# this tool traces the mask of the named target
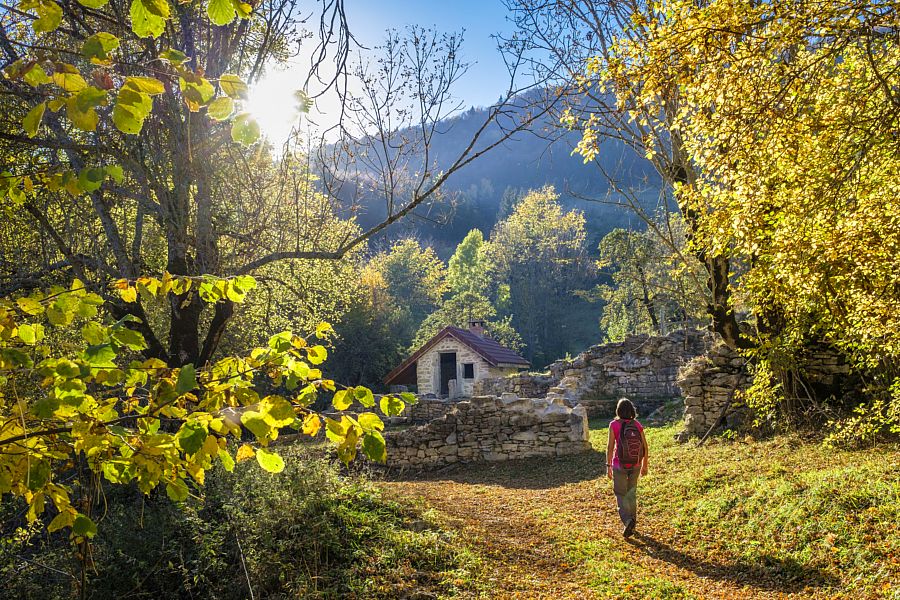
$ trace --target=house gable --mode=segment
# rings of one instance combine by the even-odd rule
[[[443,329],[386,376],[383,382],[387,385],[401,381],[409,381],[411,377],[411,369],[415,368],[417,361],[440,342],[449,336],[455,339],[478,355],[491,367],[510,368],[526,368],[531,365],[527,360],[501,345],[494,340],[457,327],[449,326]]]

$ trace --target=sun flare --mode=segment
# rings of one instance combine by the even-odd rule
[[[296,93],[301,88],[302,78],[294,68],[282,71],[273,71],[267,74],[250,87],[249,94],[246,104],[246,109],[258,123],[262,134],[273,144],[278,145],[286,141],[300,121],[301,113]]]

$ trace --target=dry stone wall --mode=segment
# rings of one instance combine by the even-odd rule
[[[751,379],[746,367],[746,360],[722,342],[718,342],[707,354],[694,358],[681,370],[678,383],[684,394],[685,407],[684,418],[684,430],[677,435],[681,441],[693,436],[703,436],[719,419],[724,417],[726,426],[735,426],[745,417],[745,410],[726,406],[734,402],[739,390],[743,390],[749,387]]]
[[[720,341],[705,355],[696,357],[681,370],[678,385],[684,393],[685,408],[684,419],[684,429],[676,437],[683,441],[693,436],[703,436],[716,424],[730,428],[740,426],[745,420],[749,411],[740,398],[740,392],[749,388],[752,383],[746,360],[735,351]],[[834,389],[849,372],[849,366],[830,348],[818,344],[800,355],[797,373],[803,380],[803,393],[825,394]]]
[[[483,379],[475,383],[474,394],[479,395],[494,395],[498,396],[504,393],[513,393],[520,397],[533,398],[545,397],[549,392],[551,388],[558,384],[559,379],[549,374],[519,373],[512,376]]]
[[[561,402],[542,399],[519,398],[513,394],[506,393],[502,397],[482,396],[456,403],[453,409],[443,416],[424,425],[390,433],[386,437],[387,444],[388,466],[404,468],[431,469],[458,463],[500,461],[539,456],[561,456],[590,450],[587,416],[584,406],[571,408]]]
[[[617,400],[626,396],[636,404],[639,414],[647,415],[668,400],[681,395],[677,380],[679,369],[691,359],[704,353],[711,344],[710,334],[701,330],[680,330],[666,336],[630,336],[621,342],[593,346],[573,359],[558,361],[550,365],[549,374],[541,375],[530,374],[482,381],[476,384],[475,393],[500,394],[506,392],[531,395],[546,388],[545,392],[532,395],[546,395],[551,399],[562,399],[570,405],[583,404],[591,416],[612,414]]]
[[[403,415],[405,421],[414,424],[420,424],[429,422],[442,417],[455,408],[460,401],[459,399],[445,399],[426,396],[420,396],[416,404],[408,405]]]

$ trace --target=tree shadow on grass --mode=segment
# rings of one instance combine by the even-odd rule
[[[499,462],[456,464],[431,472],[385,472],[386,478],[392,480],[447,481],[469,484],[494,485],[511,489],[551,489],[565,485],[598,479],[606,475],[605,453],[592,450],[581,454],[558,457],[539,457]]]
[[[792,559],[784,559],[766,555],[762,556],[758,562],[739,560],[731,564],[727,564],[701,560],[680,551],[646,533],[637,532],[628,541],[635,546],[644,549],[650,556],[688,570],[701,577],[719,581],[729,581],[763,590],[790,593],[801,592],[811,587],[836,587],[839,583],[838,578],[818,568],[804,564]]]

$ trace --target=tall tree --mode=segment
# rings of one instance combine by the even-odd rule
[[[647,63],[645,56],[633,51],[648,45],[656,28],[666,17],[666,12],[656,4],[642,0],[578,0],[571,2],[545,2],[534,0],[509,0],[519,30],[509,41],[509,47],[520,52],[524,44],[529,47],[532,67],[545,79],[554,81],[564,92],[558,116],[563,127],[580,131],[583,136],[575,151],[603,172],[615,193],[613,201],[631,209],[649,223],[654,219],[648,213],[640,190],[621,185],[622,175],[601,162],[605,140],[620,140],[651,161],[670,192],[697,180],[698,173],[686,150],[676,116],[681,105],[681,89],[670,80],[646,78],[641,66]],[[693,250],[707,273],[707,309],[712,327],[732,347],[751,347],[753,343],[742,335],[734,312],[729,277],[731,267],[728,253],[698,245]],[[681,202],[678,206],[692,236],[701,215],[695,205]]]
[[[575,309],[581,301],[573,292],[588,286],[593,267],[587,257],[583,214],[577,211],[564,211],[554,189],[550,187],[528,193],[508,218],[498,223],[492,232],[486,253],[491,262],[494,277],[509,286],[509,311],[512,315],[512,324],[522,336],[526,346],[527,357],[537,364],[552,361],[564,353],[565,342],[560,332],[572,323],[578,313]]]
[[[447,289],[445,265],[431,247],[423,247],[416,239],[408,238],[394,243],[389,250],[376,256],[373,261],[383,277],[389,293],[404,313],[401,323],[401,336],[408,345],[423,319],[440,305]]]
[[[455,294],[466,292],[484,293],[488,289],[487,274],[487,262],[483,252],[484,242],[482,231],[473,228],[466,236],[458,246],[448,262],[447,281],[451,291]]]
[[[297,0],[269,0],[254,4],[215,1],[171,4],[166,0],[114,0],[78,3],[24,0],[17,9],[4,12],[0,40],[5,78],[1,81],[6,109],[0,117],[0,137],[5,155],[23,157],[3,180],[2,191],[19,210],[19,223],[39,234],[31,240],[53,250],[27,254],[23,265],[6,264],[0,285],[7,292],[28,288],[62,271],[78,277],[103,294],[116,317],[135,316],[148,343],[145,354],[175,365],[208,363],[234,314],[234,303],[226,297],[211,307],[199,301],[196,289],[171,294],[167,313],[151,320],[142,301],[127,304],[107,292],[111,280],[137,278],[146,271],[188,275],[231,276],[254,273],[267,266],[287,260],[340,259],[373,235],[434,197],[445,179],[531,121],[532,114],[506,112],[519,91],[513,85],[450,166],[438,174],[426,150],[439,120],[458,108],[450,92],[465,66],[460,60],[460,38],[416,30],[405,36],[391,34],[382,61],[352,65],[343,2],[326,2],[321,16],[320,39],[307,84],[338,90],[343,103],[342,140],[354,135],[352,147],[342,142],[322,146],[333,150],[332,162],[322,165],[329,195],[321,213],[303,215],[310,224],[329,217],[341,196],[335,188],[336,174],[348,172],[347,163],[391,147],[392,155],[379,170],[366,172],[365,180],[379,182],[389,205],[384,220],[362,232],[351,226],[341,235],[323,239],[274,224],[259,201],[240,214],[233,211],[236,193],[251,201],[260,199],[252,152],[243,147],[256,143],[260,130],[242,106],[248,85],[304,37],[297,16],[304,12]],[[481,137],[488,124],[504,119],[503,134],[487,142]],[[257,216],[267,225],[248,236],[240,229]],[[416,155],[422,168],[413,171],[401,158]],[[362,83],[361,94],[343,86],[354,77]],[[306,89],[312,97],[324,90]]]
[[[641,333],[664,335],[673,327],[695,326],[701,323],[703,314],[702,266],[685,251],[685,237],[683,223],[677,214],[668,214],[659,224],[659,228],[667,230],[675,244],[674,250],[666,245],[653,230],[639,231],[616,229],[602,239],[599,245],[599,259],[597,263],[600,273],[608,275],[612,280],[612,285],[602,284],[592,292],[604,302],[600,325],[609,340],[618,341],[628,334]]]
[[[665,2],[666,16],[641,48],[624,44],[622,57],[645,56],[640,66],[624,57],[613,73],[639,73],[638,77],[679,87],[682,101],[675,114],[685,150],[696,167],[697,178],[677,190],[679,201],[696,212],[694,245],[709,253],[721,253],[746,266],[739,280],[743,295],[749,299],[757,325],[758,358],[788,407],[817,407],[837,390],[827,390],[809,404],[810,388],[802,380],[804,349],[811,343],[830,345],[866,374],[869,405],[846,429],[851,439],[883,429],[900,429],[899,371],[900,290],[897,285],[899,234],[896,196],[900,174],[895,134],[900,116],[898,97],[900,48],[897,5],[882,2],[745,4],[713,2],[700,11],[689,2]],[[654,91],[649,85],[636,98],[647,106]],[[692,48],[690,53],[671,54],[671,47]]]

